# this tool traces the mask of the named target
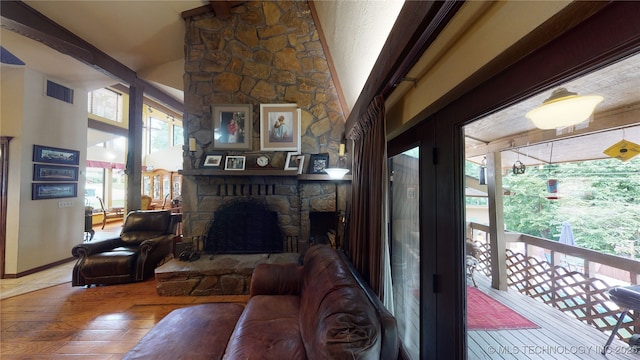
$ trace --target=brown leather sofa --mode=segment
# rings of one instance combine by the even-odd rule
[[[72,275],[72,286],[81,286],[95,284],[115,284],[141,281],[153,275],[156,267],[161,261],[171,254],[173,249],[174,227],[171,212],[167,211],[132,211],[126,216],[120,236],[116,238],[90,243],[84,243],[74,246],[71,254],[78,259],[74,267]]]
[[[357,274],[351,264],[343,254],[326,245],[316,245],[306,252],[303,266],[295,264],[261,264],[254,271],[250,287],[250,298],[244,309],[233,320],[228,316],[221,320],[221,313],[230,314],[234,308],[222,309],[236,304],[214,303],[188,307],[175,310],[162,320],[126,355],[123,359],[175,359],[179,358],[200,359],[351,359],[375,359],[394,360],[398,358],[399,344],[395,320]],[[228,321],[235,322],[235,327],[229,327]],[[204,342],[196,339],[205,338]]]

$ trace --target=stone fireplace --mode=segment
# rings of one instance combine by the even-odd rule
[[[270,210],[263,204],[251,198],[237,198],[234,202],[223,205],[215,212],[205,240],[204,251],[209,254],[242,254],[265,253],[279,253],[284,251],[284,240],[278,224],[278,213]]]
[[[334,165],[344,139],[345,121],[343,106],[307,2],[285,1],[281,2],[247,2],[232,8],[228,17],[222,19],[211,12],[186,18],[184,94],[185,113],[183,123],[185,131],[185,144],[189,143],[188,139],[196,139],[195,151],[184,148],[182,201],[184,241],[205,242],[214,237],[209,232],[217,210],[238,201],[250,199],[264,205],[268,211],[277,213],[277,225],[283,239],[283,252],[302,253],[310,243],[311,212],[344,213],[349,183],[328,181],[309,172],[310,154],[329,153],[330,165]],[[263,151],[260,104],[295,104],[301,110],[299,147],[294,151],[306,155],[305,170],[301,175],[284,170],[288,150]],[[251,139],[249,148],[217,148],[214,139],[215,120],[212,109],[213,104],[252,104],[252,130],[246,134]],[[223,167],[215,169],[202,169],[200,165],[203,157],[211,153],[246,156],[246,171],[224,171]],[[268,166],[259,168],[254,160],[262,154],[270,159]]]

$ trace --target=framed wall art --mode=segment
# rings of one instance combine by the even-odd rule
[[[253,108],[251,104],[245,105],[212,105],[213,143],[213,148],[218,149],[240,149],[251,150],[252,144],[252,116]]]
[[[301,110],[297,108],[297,104],[260,104],[260,143],[261,151],[294,151],[299,152],[301,144]]]
[[[35,181],[78,181],[78,167],[52,165],[38,164],[34,164],[33,179]]]
[[[246,169],[245,168],[246,158],[245,156],[227,156],[225,159],[225,170],[233,170],[237,171]]]
[[[32,183],[32,200],[50,199],[61,198],[73,198],[77,197],[77,183]]]
[[[324,153],[322,154],[312,154],[310,158],[309,169],[309,174],[325,174],[324,169],[328,167],[329,163],[329,153]]]
[[[33,145],[33,162],[52,163],[68,165],[79,165],[79,158],[80,152],[76,150],[72,150],[38,145]]]

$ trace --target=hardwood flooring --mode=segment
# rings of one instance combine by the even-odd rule
[[[163,297],[157,295],[155,279],[151,279],[144,282],[130,284],[94,287],[71,287],[70,282],[6,299],[0,301],[0,359],[119,359],[137,343],[152,327],[172,310],[199,303],[218,302],[233,302],[246,303],[248,296],[211,296],[191,297],[187,296]]]
[[[0,359],[119,359],[127,352],[158,322],[172,310],[199,303],[220,302],[233,302],[246,303],[248,296],[188,296],[162,297],[156,294],[156,282],[154,278],[138,283],[87,288],[71,286],[71,270],[75,261],[51,269],[19,278],[1,280],[2,298],[0,302]],[[96,233],[95,241],[99,241],[104,234]],[[119,229],[104,229],[108,231],[119,233]]]

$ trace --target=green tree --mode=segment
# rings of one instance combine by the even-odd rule
[[[511,195],[504,197],[505,224],[507,229],[553,240],[559,239],[561,226],[564,221],[569,221],[572,227],[577,245],[605,253],[640,257],[640,160],[636,159],[626,162],[613,159],[559,164],[542,168],[530,167],[523,175],[514,175],[510,173],[503,178],[503,186],[511,191]],[[546,179],[557,178],[559,185],[559,198],[554,200],[547,199]]]

